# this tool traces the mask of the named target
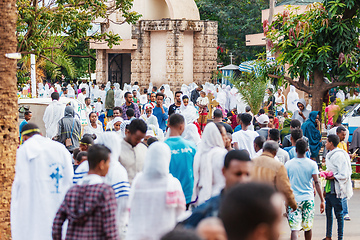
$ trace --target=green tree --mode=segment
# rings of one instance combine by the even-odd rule
[[[98,0],[58,0],[48,1],[18,0],[16,2],[18,14],[16,33],[18,41],[17,52],[24,54],[34,54],[38,57],[43,58],[48,62],[48,67],[53,66],[53,77],[63,69],[65,69],[68,75],[75,78],[76,72],[71,68],[74,64],[69,52],[73,51],[80,43],[92,40],[102,40],[107,42],[110,48],[115,44],[119,44],[121,37],[111,32],[106,32],[102,30],[110,22],[114,21],[108,17],[114,12],[119,11],[122,17],[122,21],[116,24],[130,23],[134,23],[139,19],[141,15],[131,10],[133,4],[133,0],[116,0],[112,1]],[[102,19],[101,27],[100,31],[90,35],[87,33],[93,29],[93,23],[95,19]],[[88,51],[74,54],[81,58],[91,57]]]
[[[246,102],[251,108],[253,113],[257,113],[260,109],[262,105],[264,99],[265,93],[265,91],[267,87],[267,80],[263,77],[261,76],[257,77],[254,72],[250,73],[245,72],[240,75],[240,76],[233,78],[229,79],[232,84],[237,88],[239,92],[242,96],[242,100]]]
[[[282,65],[289,64],[287,71],[288,76],[270,75],[278,78],[282,77],[298,89],[312,95],[312,106],[314,110],[321,111],[322,107],[323,98],[329,89],[340,86],[351,86],[359,83],[360,75],[359,63],[360,59],[360,50],[359,33],[358,29],[360,26],[360,2],[356,0],[326,0],[322,3],[316,3],[311,5],[305,13],[297,15],[290,10],[287,10],[282,13],[277,15],[270,26],[265,20],[264,25],[264,31],[267,35],[267,44],[277,56],[277,59]]]
[[[269,5],[268,0],[248,0],[244,1],[232,0],[195,0],[199,9],[200,15],[202,20],[211,20],[218,21],[218,61],[223,62],[225,66],[230,63],[229,53],[234,54],[234,59],[233,63],[239,64],[244,61],[251,60],[256,58],[256,54],[265,50],[264,47],[246,47],[245,35],[258,33],[262,31],[261,18],[261,10],[268,8]]]

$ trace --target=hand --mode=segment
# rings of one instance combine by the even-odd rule
[[[325,210],[325,202],[324,201],[320,203],[320,213],[322,214]]]
[[[326,179],[327,180],[332,180],[336,178],[333,176],[329,177],[331,176],[327,176]]]
[[[299,110],[299,115],[303,117],[304,116],[302,112],[300,111]]]
[[[358,155],[355,153],[352,154],[350,154],[350,158],[353,159]]]

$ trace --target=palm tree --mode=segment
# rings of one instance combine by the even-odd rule
[[[18,123],[17,98],[16,60],[4,57],[6,53],[15,53],[17,48],[16,27],[17,14],[16,11],[15,0],[0,0],[0,86],[0,170],[0,239],[11,239],[10,216],[11,188],[14,175],[14,168],[16,157],[16,151],[18,144]]]

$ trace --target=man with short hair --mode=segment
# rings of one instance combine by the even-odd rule
[[[117,117],[121,117],[122,115],[122,111],[121,107],[114,107],[113,112],[113,119],[106,124],[106,130],[110,130],[110,131],[114,130],[112,128],[114,119]]]
[[[175,94],[175,102],[169,106],[169,110],[168,112],[169,116],[174,113],[180,108],[181,104],[181,97],[183,93],[181,92],[183,91],[176,91]]]
[[[225,194],[228,190],[234,186],[239,183],[245,183],[250,181],[250,175],[253,165],[250,158],[249,153],[245,150],[233,150],[228,152],[225,156],[224,161],[224,165],[222,171],[225,178],[225,187],[219,195],[213,197],[193,210],[192,215],[181,224],[188,228],[195,228],[201,220],[210,217],[217,217],[219,212],[219,208],[222,200]]]
[[[341,240],[343,239],[343,234],[344,220],[342,203],[342,199],[346,197],[348,199],[352,198],[353,192],[351,180],[351,176],[352,172],[351,163],[348,153],[343,150],[338,148],[338,145],[340,141],[339,137],[336,135],[329,135],[327,138],[326,147],[329,151],[326,156],[326,163],[327,171],[332,172],[332,176],[327,176],[326,178],[327,180],[325,188],[326,196],[325,194],[326,207],[325,205],[326,217],[326,240],[331,240],[332,234],[332,228],[333,218],[332,211],[334,208],[335,215],[337,220],[338,230],[338,239]]]
[[[273,94],[273,90],[272,88],[268,88],[267,90],[268,98],[267,103],[265,108],[268,110],[274,110],[275,102],[275,96]]]
[[[269,122],[270,121],[268,116],[264,114],[261,114],[257,119],[257,121],[260,127],[260,129],[256,131],[258,134],[264,137],[266,138],[264,139],[268,139],[268,133],[270,129],[268,126]]]
[[[157,102],[156,106],[153,110],[153,115],[157,118],[160,130],[161,129],[164,133],[166,129],[166,121],[168,118],[168,109],[164,106],[163,106],[165,95],[162,93],[157,93],[156,96],[156,102]]]
[[[91,100],[89,97],[86,97],[84,101],[85,101],[85,112],[86,116],[88,119],[88,123],[90,126],[89,115],[92,111]]]
[[[140,104],[140,101],[137,96],[137,90],[134,89],[132,92],[133,96],[133,102],[136,104]]]
[[[85,99],[87,95],[86,92],[86,88],[81,88],[81,92],[78,94],[77,99],[80,103],[85,104]]]
[[[175,113],[170,116],[168,124],[170,129],[170,134],[169,138],[164,141],[170,147],[171,153],[171,157],[169,169],[171,174],[180,181],[185,197],[187,206],[190,204],[193,191],[194,183],[194,178],[193,167],[194,157],[196,153],[196,146],[193,142],[186,140],[181,136],[184,131],[185,127],[185,120],[183,116],[179,114]]]
[[[68,89],[65,87],[63,87],[60,93],[60,97],[64,96],[62,97],[69,97],[67,96],[68,92]]]
[[[297,157],[286,163],[285,165],[292,189],[293,190],[298,207],[295,211],[288,209],[288,219],[291,230],[291,240],[298,240],[299,230],[304,229],[305,240],[311,240],[315,209],[314,202],[314,194],[313,181],[314,181],[316,190],[321,201],[320,206],[320,213],[323,213],[325,209],[325,203],[318,175],[319,173],[316,162],[306,157],[305,154],[308,148],[305,140],[299,139],[296,143],[296,147]]]
[[[230,125],[226,123],[223,122],[223,115],[221,110],[220,109],[216,109],[213,114],[213,122],[215,123],[219,123],[225,127],[226,132],[230,133],[231,135],[233,132],[233,131]]]
[[[135,114],[135,118],[139,118],[140,117],[140,113],[139,108],[137,104],[133,103],[133,98],[131,93],[129,92],[127,92],[124,94],[125,102],[121,107],[122,111],[122,117],[124,120],[128,120],[128,118],[126,114],[126,111],[131,108],[132,109],[133,109]]]
[[[295,129],[301,129],[301,123],[300,121],[296,119],[292,119],[290,123],[290,134],[286,135],[283,140],[282,145],[283,148],[292,146],[292,142],[290,138],[291,138],[291,131]],[[302,137],[307,143],[309,142],[307,137],[302,135]]]
[[[44,113],[43,120],[45,124],[46,132],[46,137],[51,138],[51,139],[55,137],[58,132],[58,123],[61,118],[64,117],[65,109],[65,104],[60,103],[59,100],[59,95],[56,91],[51,94],[52,101],[46,108]]]
[[[290,160],[296,157],[297,155],[295,146],[298,139],[302,139],[306,141],[308,145],[308,143],[307,139],[302,133],[302,129],[298,128],[296,128],[291,130],[290,139],[292,146],[288,147],[285,147],[284,150],[288,152],[290,159]],[[306,157],[309,158],[310,158],[310,152],[308,151],[306,151]],[[297,119],[296,121],[298,121]]]
[[[121,143],[121,154],[119,159],[120,163],[124,166],[128,173],[129,183],[131,184],[134,178],[137,173],[143,170],[143,166],[147,150],[147,147],[140,141],[145,137],[147,129],[146,123],[142,120],[138,119],[134,119],[128,126],[125,132],[125,137]]]
[[[84,97],[90,97],[90,89],[89,84],[88,84],[86,79],[83,79],[79,86],[79,89],[81,89],[85,88],[86,92],[82,93],[84,94]]]
[[[24,116],[24,120],[20,123],[19,128],[19,136],[21,140],[21,132],[24,125],[29,124],[27,123],[31,120],[32,116],[32,112],[28,110],[26,112],[25,110]]]
[[[192,103],[193,101],[194,106],[196,105],[197,101],[197,100],[200,96],[200,92],[203,90],[203,86],[201,85],[198,86],[198,87],[193,90],[192,90],[190,99],[191,101]]]
[[[266,139],[262,136],[257,136],[254,140],[254,147],[256,154],[256,156],[260,156],[262,153],[263,144],[265,143]]]
[[[279,148],[277,152],[276,156],[280,162],[284,164],[288,161],[290,160],[290,158],[288,152],[280,148]],[[276,142],[279,142],[280,138],[280,131],[277,129],[271,129],[269,130],[268,139],[271,140],[272,140]]]
[[[277,240],[280,236],[282,217],[282,208],[283,197],[275,191],[273,187],[264,184],[256,183],[248,183],[244,184],[240,184],[232,188],[225,196],[221,203],[219,216],[223,223],[226,231],[228,240]]]
[[[300,121],[301,125],[302,124],[309,118],[310,111],[306,109],[306,101],[304,99],[300,99],[297,104],[298,110],[295,111],[292,117],[292,119],[296,119]]]
[[[239,150],[244,149],[248,151],[251,159],[254,157],[256,152],[255,151],[253,143],[255,138],[260,135],[258,133],[254,131],[248,130],[248,128],[250,125],[252,120],[252,116],[248,113],[244,113],[240,115],[240,124],[242,128],[242,129],[237,132],[236,131],[233,135],[232,142],[234,144],[234,148]]]
[[[251,174],[252,180],[260,182],[267,183],[275,187],[279,192],[283,193],[286,199],[287,205],[291,207],[293,210],[297,210],[297,206],[292,189],[291,189],[289,180],[284,164],[274,159],[276,155],[279,148],[279,144],[272,140],[268,140],[270,141],[265,142],[263,148],[263,152],[261,156],[253,159],[254,163],[253,171]]]
[[[26,239],[30,240],[51,239],[51,235],[52,223],[56,213],[67,191],[72,185],[73,170],[72,163],[72,157],[67,149],[60,143],[41,136],[39,127],[32,123],[27,123],[22,130],[22,135],[24,143],[18,148],[16,157],[15,176],[12,188],[11,215],[10,213],[11,221],[12,239],[17,240],[21,240]]]

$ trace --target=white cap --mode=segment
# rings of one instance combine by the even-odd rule
[[[257,119],[258,123],[261,124],[268,124],[269,122],[269,117],[267,115],[264,114],[260,115]]]

